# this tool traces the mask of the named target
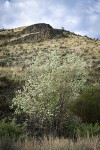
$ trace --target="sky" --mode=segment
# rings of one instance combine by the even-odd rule
[[[93,38],[100,38],[100,0],[0,0],[0,28],[17,28],[15,27],[30,25],[38,23],[46,23],[51,25],[52,27],[61,29],[63,26],[66,30],[82,35],[86,35]]]

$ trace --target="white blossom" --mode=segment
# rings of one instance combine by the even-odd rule
[[[67,108],[67,103],[76,99],[79,94],[80,90],[83,88],[84,84],[86,81],[88,74],[86,70],[86,63],[74,53],[70,54],[66,54],[66,56],[62,57],[61,54],[55,51],[51,51],[50,53],[41,51],[40,50],[36,58],[36,59],[29,69],[30,70],[26,70],[25,77],[25,86],[24,86],[22,91],[18,91],[16,96],[13,100],[13,106],[17,106],[16,111],[16,113],[24,112],[29,114],[30,115],[34,114],[35,115],[39,117],[39,116],[45,118],[50,118],[52,117],[55,110],[60,108],[61,102],[62,100],[64,104]]]

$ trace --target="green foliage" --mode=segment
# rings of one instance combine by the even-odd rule
[[[73,115],[73,114],[69,112],[70,113],[67,112],[66,114],[61,117],[63,118],[59,118],[59,122],[60,121],[58,126],[57,127],[58,133],[57,134],[58,136],[62,136],[66,137],[75,138],[77,135],[77,130],[80,126],[81,122],[80,118],[78,118],[78,117]]]
[[[98,123],[94,124],[87,124],[83,123],[79,125],[81,126],[77,128],[77,135],[80,137],[89,137],[96,136],[100,135],[100,125],[96,124]]]
[[[86,67],[86,63],[76,55],[74,53],[70,54],[66,54],[63,58],[60,52],[53,51],[49,52],[40,51],[35,59],[35,61],[31,61],[30,64],[32,64],[28,70],[26,71],[25,80],[25,86],[23,87],[23,91],[19,90],[16,95],[16,96],[13,100],[13,104],[12,106],[16,108],[16,113],[23,113],[23,112],[27,114],[31,117],[35,119],[32,120],[39,120],[36,122],[39,122],[39,126],[44,126],[45,122],[49,122],[49,124],[53,124],[56,120],[57,127],[61,123],[59,122],[59,118],[64,118],[64,115],[67,114],[68,108],[68,104],[71,100],[73,102],[77,97],[78,96],[81,89],[82,89],[87,77],[87,72],[85,68]]]
[[[82,118],[83,121],[90,123],[100,122],[100,87],[98,86],[87,86],[89,87],[85,87],[78,99],[75,101],[73,102],[75,103],[71,104],[71,110],[77,115]]]
[[[5,138],[0,139],[0,150],[17,150],[14,145],[15,145],[14,141],[8,137],[3,137]]]
[[[7,122],[4,120],[2,121],[0,121],[0,137],[8,137],[15,140],[21,139],[25,138],[25,127],[23,127],[19,124],[15,124],[17,123],[13,120],[11,122]]]
[[[41,123],[42,119],[42,118],[40,119],[32,118],[28,120],[27,125],[27,131],[29,134],[31,136],[38,137],[36,138],[40,137],[44,136],[44,135],[48,137],[50,133],[51,134],[55,137],[57,136],[62,137],[62,136],[64,137],[68,137],[73,138],[74,135],[75,137],[77,132],[78,127],[80,127],[81,122],[80,118],[76,117],[78,116],[72,116],[74,115],[69,112],[66,112],[66,113],[62,115],[63,116],[58,118],[54,117],[52,121],[45,120],[45,122]]]
[[[12,103],[12,100],[15,95],[15,90],[16,92],[18,88],[21,88],[21,84],[20,77],[18,80],[15,76],[14,78],[6,76],[3,77],[3,74],[2,76],[2,78],[0,74],[0,116],[1,118],[5,118],[6,116],[10,116],[14,111],[15,110],[10,108],[10,107]]]

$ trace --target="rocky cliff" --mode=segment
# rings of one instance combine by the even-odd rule
[[[25,28],[20,32],[19,32],[15,35],[18,37],[10,42],[15,43],[20,43],[31,42],[35,42],[48,39],[53,38],[63,37],[67,35],[67,31],[65,31],[62,29],[56,29],[52,28],[49,24],[41,23],[40,24],[36,24],[29,26]]]

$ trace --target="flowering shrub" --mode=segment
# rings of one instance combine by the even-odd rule
[[[74,53],[70,54],[66,54],[66,56],[61,56],[61,53],[56,51],[47,52],[39,51],[34,62],[32,61],[30,68],[29,67],[26,71],[25,78],[25,86],[23,87],[23,91],[19,90],[16,95],[16,96],[13,100],[13,107],[16,106],[16,113],[24,113],[22,112],[29,114],[29,116],[34,116],[34,117],[39,119],[41,123],[41,124],[46,121],[48,120],[51,122],[56,118],[60,118],[66,113],[68,109],[67,107],[69,102],[75,100],[79,94],[80,90],[82,89],[85,82],[88,74],[85,68],[86,68],[86,63],[75,54]]]

